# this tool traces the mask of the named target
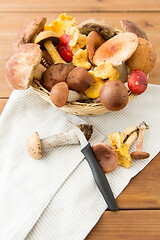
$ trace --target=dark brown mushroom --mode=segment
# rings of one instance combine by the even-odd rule
[[[118,160],[118,156],[114,150],[108,145],[105,143],[97,143],[92,146],[92,148],[94,153],[101,167],[105,174],[106,173],[110,172],[114,170],[115,170],[118,165],[119,161]]]

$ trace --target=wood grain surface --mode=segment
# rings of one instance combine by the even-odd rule
[[[109,22],[117,28],[121,29],[120,22],[121,19],[128,19],[135,22],[143,28],[147,34],[149,39],[157,54],[157,61],[155,66],[149,77],[149,83],[160,84],[160,0],[137,0],[133,1],[123,0],[91,0],[87,1],[75,0],[77,1],[69,0],[68,1],[62,0],[46,0],[48,1],[37,0],[33,1],[29,0],[25,1],[15,0],[16,1],[8,0],[4,1],[0,1],[0,87],[0,114],[1,114],[10,95],[13,90],[8,85],[5,79],[5,66],[7,61],[13,53],[12,43],[21,27],[32,19],[37,16],[46,16],[48,24],[54,19],[58,17],[60,13],[67,12],[69,16],[74,16],[76,19],[78,24],[84,20],[90,18],[104,19]],[[106,211],[86,239],[89,240],[123,240],[127,239],[132,240],[137,240],[141,239],[150,240],[156,240],[160,239],[160,152],[138,175],[133,178],[117,199],[117,201],[120,211],[116,212]]]

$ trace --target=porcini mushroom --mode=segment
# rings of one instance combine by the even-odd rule
[[[33,79],[35,78],[39,80],[41,79],[42,75],[46,69],[43,65],[40,64],[42,56],[42,52],[39,46],[39,45],[32,43],[27,43],[18,48],[17,52],[8,60],[5,71],[7,80],[9,85],[13,88],[18,90],[27,89],[30,85]]]
[[[50,98],[53,104],[57,107],[61,107],[65,105],[67,101],[69,92],[69,90],[68,86],[66,82],[60,82],[56,84],[52,87],[50,95]]]
[[[71,72],[70,71],[67,77],[67,81],[66,79],[68,85],[70,89],[78,92],[83,92],[88,89],[91,85],[92,81],[92,77],[91,76],[88,72],[84,67],[78,67],[74,68]]]
[[[37,44],[44,45],[44,46],[48,52],[52,59],[55,64],[58,63],[65,63],[65,61],[63,60],[54,46],[58,45],[58,44],[60,41],[60,39],[58,35],[52,31],[43,31],[41,32],[37,35],[37,36],[34,41]]]
[[[147,124],[144,121],[140,126],[138,139],[137,140],[137,151],[132,152],[131,155],[132,158],[137,160],[140,159],[145,159],[149,157],[150,155],[149,153],[142,151],[143,142],[144,138],[144,130],[149,128]]]
[[[118,165],[119,161],[118,160],[118,156],[116,152],[108,145],[105,143],[97,143],[93,145],[92,148],[97,160],[99,163],[104,173],[107,173],[112,171],[115,170]]]
[[[32,21],[27,24],[21,29],[17,35],[16,39],[13,45],[15,50],[16,52],[20,46],[21,48],[21,45],[28,43],[34,42],[34,38],[43,28],[45,24],[47,19],[46,18],[38,17],[37,17],[32,20]]]
[[[42,151],[44,151],[44,150],[56,147],[68,145],[75,145],[80,144],[79,139],[74,130],[73,128],[72,130],[58,134],[48,137],[41,139],[40,138],[37,132],[32,133],[28,136],[27,141],[27,151],[30,156],[34,159],[36,159],[38,160],[42,158]],[[84,134],[87,139],[88,141],[92,135],[93,129],[92,125],[82,124],[81,124],[78,126]]]
[[[51,91],[52,87],[56,84],[60,82],[65,82],[70,71],[72,71],[75,67],[72,65],[62,63],[58,63],[56,64],[52,64],[44,73],[42,77],[41,82],[42,86],[48,90],[49,91]]]

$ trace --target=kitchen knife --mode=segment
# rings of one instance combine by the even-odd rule
[[[73,128],[75,131],[79,139],[80,143],[82,147],[81,151],[84,155],[89,164],[90,167],[96,183],[107,204],[110,210],[117,211],[118,209],[118,207],[107,179],[95,156],[91,146],[88,142],[83,133],[79,128],[72,123]]]

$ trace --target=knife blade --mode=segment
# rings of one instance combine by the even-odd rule
[[[82,131],[76,126],[72,123],[73,128],[78,137],[82,148],[81,151],[85,157],[91,169],[93,176],[98,187],[103,197],[107,204],[109,209],[113,211],[117,211],[118,209],[118,207],[112,191],[108,181],[105,175],[96,158],[90,144],[85,137]]]

